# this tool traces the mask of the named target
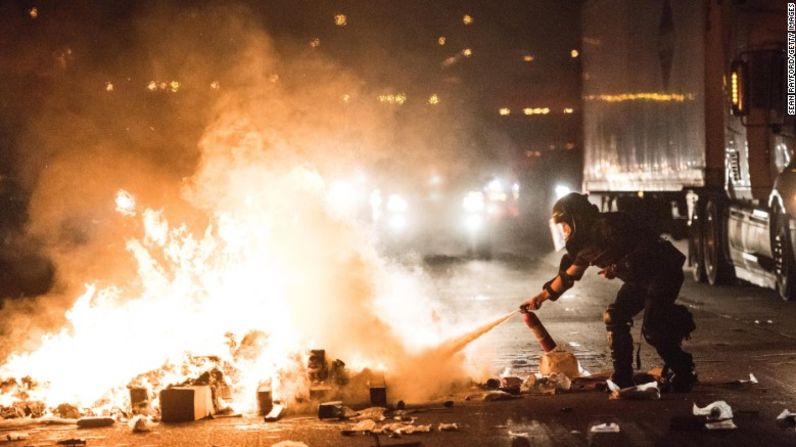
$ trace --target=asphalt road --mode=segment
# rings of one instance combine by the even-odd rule
[[[688,276],[679,300],[693,310],[698,327],[686,348],[694,354],[701,383],[688,395],[664,395],[660,401],[615,401],[602,392],[577,392],[546,396],[528,396],[511,401],[485,402],[456,396],[454,408],[417,412],[417,424],[458,423],[459,431],[407,435],[399,439],[380,438],[381,445],[420,441],[425,446],[477,446],[684,445],[693,446],[756,445],[775,446],[796,445],[796,428],[779,426],[774,419],[785,408],[796,411],[796,302],[782,302],[773,291],[742,285],[719,288],[694,283]],[[283,440],[299,441],[311,446],[376,446],[372,437],[344,437],[339,432],[349,424],[323,422],[308,416],[292,416],[275,423],[264,423],[258,418],[229,418],[178,425],[158,425],[151,433],[133,434],[124,424],[104,429],[78,430],[71,426],[28,429],[29,440],[4,444],[12,446],[45,446],[67,438],[83,438],[89,446],[269,446]],[[531,257],[520,255],[499,255],[489,262],[453,257],[429,258],[424,264],[437,289],[439,300],[449,318],[467,320],[481,316],[485,320],[517,307],[523,298],[536,291],[557,270],[558,256],[551,254]],[[547,303],[538,313],[552,335],[576,354],[583,368],[594,373],[609,367],[602,313],[621,283],[600,278],[590,271],[582,281],[555,303]],[[509,367],[520,376],[537,370],[540,350],[520,319],[513,319],[476,341],[471,353],[487,363],[495,374]],[[669,429],[671,417],[691,415],[693,403],[703,406],[717,400],[725,400],[734,410],[737,429],[726,431],[685,431]],[[592,425],[616,421],[621,433],[597,435],[589,432]],[[643,370],[659,365],[653,349],[643,343],[641,357]],[[746,386],[732,386],[731,381],[748,378],[752,372],[760,383]],[[638,342],[638,324],[632,331]]]

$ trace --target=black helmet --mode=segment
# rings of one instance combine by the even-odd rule
[[[579,226],[587,225],[597,217],[599,213],[599,208],[595,205],[590,203],[586,195],[574,192],[568,194],[561,198],[554,204],[552,212],[552,220],[556,223],[567,223],[572,229],[572,234],[570,237],[574,236]]]

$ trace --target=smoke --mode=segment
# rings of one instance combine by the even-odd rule
[[[401,178],[442,165],[453,171],[472,162],[464,148],[471,147],[467,112],[442,105],[432,121],[423,109],[431,106],[422,100],[402,106],[376,101],[386,88],[367,81],[308,45],[277,45],[245,6],[211,5],[189,9],[143,8],[122,19],[126,39],[110,39],[108,50],[77,31],[81,26],[66,23],[74,38],[68,46],[52,40],[57,25],[44,8],[36,20],[46,21],[35,43],[40,56],[20,64],[14,79],[37,78],[46,94],[20,106],[26,118],[16,143],[19,180],[30,196],[25,237],[36,240],[56,266],[56,284],[46,297],[10,304],[2,319],[8,348],[35,353],[12,356],[3,373],[26,374],[59,384],[62,398],[99,398],[103,386],[124,386],[129,378],[184,353],[223,348],[225,334],[261,331],[270,337],[263,358],[260,368],[285,367],[290,350],[320,347],[355,366],[386,367],[388,371],[411,371],[412,385],[396,387],[415,400],[429,397],[462,371],[459,357],[426,374],[424,351],[454,333],[436,314],[424,274],[392,263],[378,256],[368,229],[329,207],[329,180],[364,168]],[[135,216],[116,213],[114,199],[120,188],[135,195]],[[53,363],[79,362],[81,377],[54,373]],[[16,28],[31,26],[19,17]],[[251,380],[244,388],[248,392],[257,384]],[[94,386],[83,395],[80,386]]]

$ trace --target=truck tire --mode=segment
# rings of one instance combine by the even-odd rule
[[[772,246],[772,251],[774,256],[777,290],[781,298],[786,301],[790,301],[796,299],[796,263],[794,263],[794,256],[791,242],[790,227],[790,216],[786,215],[781,215],[776,217],[776,231]]]
[[[694,220],[691,227],[689,228],[688,253],[689,264],[692,268],[693,281],[703,283],[707,280],[704,267],[703,238],[701,225],[698,220]]]
[[[710,200],[705,207],[704,217],[703,221],[702,244],[703,262],[706,278],[709,284],[713,286],[727,284],[731,282],[734,276],[734,270],[727,258],[725,250],[725,241],[724,220],[722,215],[723,209],[718,201]]]

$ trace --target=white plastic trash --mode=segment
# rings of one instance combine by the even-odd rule
[[[724,401],[716,401],[702,408],[698,407],[694,402],[693,409],[693,414],[696,416],[706,416],[710,421],[714,421],[728,419],[733,419],[733,413],[731,407]]]
[[[603,423],[592,426],[590,430],[593,433],[620,433],[620,428],[618,424],[613,422]]]

